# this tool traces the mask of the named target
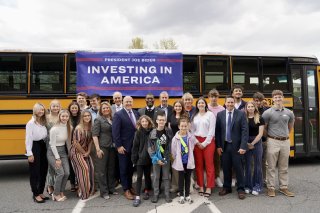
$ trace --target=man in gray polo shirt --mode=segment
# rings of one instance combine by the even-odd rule
[[[283,98],[284,100],[283,92],[279,90],[274,90],[272,93],[273,103],[274,101],[274,106],[264,112],[262,116],[265,121],[265,129],[267,133],[267,161],[268,165],[266,178],[267,180],[268,193],[267,191],[268,196],[273,197],[275,196],[275,178],[276,166],[278,162],[278,176],[279,180],[280,192],[289,197],[294,197],[294,193],[288,190],[288,169],[290,150],[290,145],[289,134],[293,127],[294,123],[294,116],[293,112],[283,106]]]

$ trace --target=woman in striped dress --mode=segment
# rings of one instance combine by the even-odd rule
[[[78,190],[78,194],[81,199],[86,199],[93,193],[94,189],[94,169],[92,160],[89,154],[91,149],[92,143],[92,135],[91,131],[92,123],[92,116],[89,110],[82,111],[79,124],[74,131],[73,135],[73,139],[70,152],[71,154],[70,158],[73,165],[78,182],[79,189]]]

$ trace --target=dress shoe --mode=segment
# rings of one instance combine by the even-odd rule
[[[243,191],[239,191],[241,192],[238,192],[238,198],[241,200],[245,199],[245,193]]]
[[[34,196],[33,197],[34,202],[39,203],[43,203],[46,201],[44,199],[40,198],[40,200],[38,199]]]
[[[224,196],[232,192],[232,191],[225,188],[224,188],[219,192],[219,196]]]
[[[134,188],[131,188],[130,191],[131,194],[135,196],[136,194],[136,192]]]
[[[282,188],[284,189],[280,189],[279,192],[289,197],[294,197],[295,196],[293,192],[290,191],[286,188]]]
[[[268,188],[267,195],[270,197],[275,197],[276,193],[275,195],[275,190],[271,188]]]
[[[129,200],[134,200],[134,196],[131,194],[130,190],[126,190],[124,194],[125,197]]]
[[[153,203],[157,203],[158,201],[158,195],[154,195],[151,201]]]

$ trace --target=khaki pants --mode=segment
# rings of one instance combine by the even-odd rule
[[[266,177],[267,179],[267,187],[273,189],[275,189],[275,181],[276,166],[278,162],[278,171],[279,185],[281,189],[286,188],[288,188],[288,167],[290,151],[290,141],[288,140],[282,141],[269,138],[268,137],[267,142],[267,164],[268,164]]]

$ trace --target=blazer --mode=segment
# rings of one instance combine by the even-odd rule
[[[99,140],[99,145],[104,148],[113,147],[112,134],[112,125],[105,117],[101,116],[100,116],[96,118],[92,129],[92,136],[97,136]]]
[[[131,153],[133,141],[136,129],[136,128],[133,124],[126,110],[124,108],[114,114],[112,126],[112,135],[113,141],[118,149],[119,147],[123,146],[126,150],[126,152]],[[133,112],[136,119],[137,122],[139,118],[138,112],[132,109],[132,113]]]
[[[167,107],[168,112],[167,115],[167,121],[166,126],[168,126],[168,123],[170,118],[173,111],[173,106],[169,105]],[[157,108],[156,106],[155,117],[156,115],[157,111],[162,110],[161,107],[161,105],[160,104]]]
[[[234,110],[231,126],[231,136],[233,149],[237,151],[241,148],[242,149],[247,150],[248,134],[248,125],[245,113],[242,111],[235,109]],[[217,114],[216,126],[216,130],[215,134],[216,144],[217,148],[221,148],[224,149],[224,145],[226,137],[226,110],[223,110]]]
[[[154,123],[155,124],[157,112],[159,110],[158,107],[155,107],[154,110],[154,116],[151,118]],[[138,109],[139,116],[145,115],[146,109],[146,107]]]
[[[112,116],[115,116],[113,115],[117,112],[116,109],[116,105],[114,104],[111,105]],[[122,107],[123,109],[123,106]]]

